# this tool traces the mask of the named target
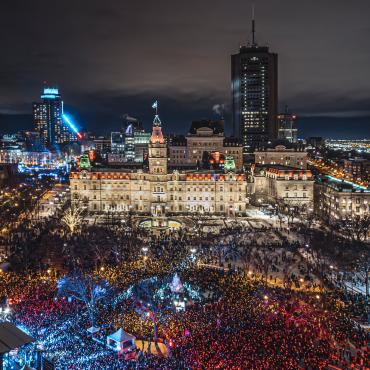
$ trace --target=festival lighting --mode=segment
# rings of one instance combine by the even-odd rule
[[[64,114],[61,116],[63,117],[63,121],[68,125],[77,136],[80,139],[82,139],[83,136],[82,135],[78,130],[74,123],[73,123],[71,119],[68,115]]]

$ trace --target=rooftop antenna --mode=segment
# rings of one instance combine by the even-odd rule
[[[256,46],[255,37],[255,6],[253,2],[252,7],[252,46]]]

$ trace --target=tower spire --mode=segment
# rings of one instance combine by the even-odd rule
[[[158,114],[158,100],[157,100],[152,104],[152,108],[155,109],[155,116],[153,122],[154,125],[157,126],[161,126],[161,122]]]
[[[252,7],[252,46],[256,46],[255,37],[255,6],[253,2]]]

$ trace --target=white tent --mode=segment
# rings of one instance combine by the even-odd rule
[[[126,332],[121,328],[116,331],[116,332],[112,334],[107,337],[107,346],[117,351],[119,351],[125,347],[129,345],[135,346],[135,336],[132,335]]]
[[[100,331],[100,328],[92,326],[93,327],[88,328],[87,331],[89,333],[93,335],[94,334]]]

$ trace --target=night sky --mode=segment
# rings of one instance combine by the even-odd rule
[[[118,129],[123,115],[138,117],[148,129],[152,119],[151,103],[157,98],[160,103],[160,113],[166,132],[186,133],[192,119],[217,117],[215,106],[225,105],[224,116],[230,129],[230,54],[237,52],[240,43],[246,43],[250,38],[251,2],[244,0],[168,0],[146,1],[110,0],[63,0],[59,1],[29,0],[2,0],[0,12],[0,132],[12,132],[18,129],[32,129],[31,105],[39,96],[44,81],[59,87],[65,103],[65,109],[73,114],[79,125],[100,133]],[[287,103],[300,117],[300,136],[319,135],[330,137],[370,137],[370,0],[325,0],[321,1],[303,0],[255,0],[256,11],[257,43],[270,45],[271,50],[279,54],[279,103],[281,110]]]

